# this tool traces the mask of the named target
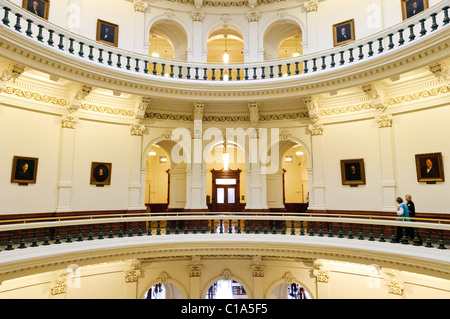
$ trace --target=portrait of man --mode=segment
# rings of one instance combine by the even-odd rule
[[[444,175],[442,159],[442,153],[432,153],[430,154],[424,154],[416,155],[416,162],[418,177],[418,182],[425,181],[432,181],[430,182],[444,181]]]
[[[111,175],[111,163],[94,163],[96,162],[92,163],[91,174],[91,184],[94,185],[110,185]]]
[[[23,7],[32,13],[44,19],[48,19],[49,5],[50,1],[48,0],[24,0],[23,3]]]
[[[337,24],[333,25],[334,43],[335,46],[342,45],[355,40],[354,24],[354,20],[353,19]]]
[[[341,165],[342,181],[343,185],[365,185],[365,180],[364,159],[356,159],[354,160],[342,160]]]
[[[404,20],[412,17],[428,8],[428,0],[402,0],[402,12],[403,18]]]
[[[31,158],[16,156],[14,156],[13,161],[13,165],[11,181],[13,183],[25,184],[36,183],[37,168],[38,162],[38,158]]]
[[[97,26],[97,41],[116,46],[118,45],[118,25],[113,24],[105,21],[99,20],[98,19]]]

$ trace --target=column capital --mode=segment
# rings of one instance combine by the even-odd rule
[[[314,137],[315,136],[319,136],[323,135],[323,132],[324,128],[322,124],[316,124],[312,125],[309,125],[308,129]]]
[[[75,129],[76,127],[77,121],[78,123],[78,118],[74,117],[69,115],[70,116],[63,116],[62,119],[62,128],[66,128]]]
[[[133,124],[130,125],[131,135],[134,136],[143,136],[143,134],[145,130],[145,125]]]
[[[148,5],[147,1],[139,0],[134,0],[134,8],[135,12],[138,12],[145,13],[148,7]]]
[[[313,12],[317,12],[318,8],[319,1],[317,0],[306,0],[304,3],[304,8],[306,9],[307,13]]]
[[[204,13],[200,11],[196,11],[192,12],[192,18],[194,22],[202,22],[204,17]]]
[[[376,118],[377,123],[379,128],[385,128],[392,127],[393,119],[392,121],[392,116],[387,114],[382,114],[381,116],[377,117]]]
[[[258,22],[260,16],[260,12],[258,11],[252,11],[247,13],[248,22]]]

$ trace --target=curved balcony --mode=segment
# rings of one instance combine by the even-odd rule
[[[449,18],[448,13],[450,1],[446,0],[414,17],[386,30],[344,46],[291,59],[265,62],[237,64],[210,64],[157,59],[144,55],[101,44],[61,28],[46,21],[5,0],[0,0],[2,22],[1,26],[2,32],[0,47],[0,54],[8,58],[45,72],[95,86],[142,95],[161,94],[177,97],[182,93],[184,99],[197,99],[200,95],[204,99],[219,100],[226,96],[231,99],[254,99],[282,93],[301,94],[314,94],[330,90],[330,84],[336,90],[397,75],[448,57],[448,49],[450,33],[448,32]]]

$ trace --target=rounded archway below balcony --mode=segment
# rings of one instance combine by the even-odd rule
[[[157,58],[167,59],[186,60],[187,58],[188,36],[184,27],[176,21],[167,19],[162,19],[154,22],[149,29],[148,40],[146,44],[150,56]]]
[[[216,27],[209,33],[207,41],[207,63],[231,63],[236,64],[244,62],[244,56],[243,52],[244,48],[244,39],[242,33],[236,28],[230,25],[220,25]],[[227,54],[229,58],[226,58],[225,54]]]
[[[293,20],[284,19],[282,20],[278,20],[269,25],[266,29],[263,35],[264,60],[272,60],[296,57],[303,55],[303,49],[302,45],[303,39],[303,35],[301,26],[298,22]]]

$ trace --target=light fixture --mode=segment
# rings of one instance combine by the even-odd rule
[[[155,46],[155,50],[153,51],[151,55],[153,56],[151,57],[159,58],[160,55],[159,54],[157,51],[157,38],[154,34],[152,37],[152,38],[154,42]]]
[[[286,156],[285,158],[285,162],[292,162],[293,161],[292,156]]]
[[[295,35],[295,39],[294,37],[295,41],[296,49],[294,53],[293,52],[293,57],[299,57],[300,55],[300,53],[298,51],[297,45],[299,37],[299,35],[297,35],[296,37]]]
[[[223,55],[223,61],[224,63],[228,63],[229,61],[229,54],[227,52],[227,36],[225,33],[224,37],[225,41],[225,51]]]
[[[226,139],[224,139],[223,152],[224,171],[227,171],[229,168],[229,154],[227,152]]]
[[[304,152],[298,151],[296,153],[297,156],[301,156],[304,155]]]
[[[166,163],[167,161],[167,157],[165,156],[161,156],[159,160],[161,164],[162,163]]]
[[[227,73],[225,73],[223,77],[224,82],[225,81],[228,81],[229,79],[229,77]]]
[[[154,151],[150,151],[148,155],[151,156],[155,156],[156,154],[156,152]]]

